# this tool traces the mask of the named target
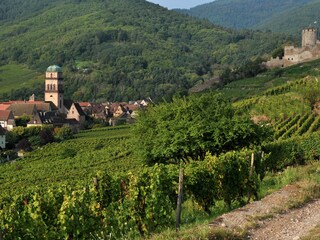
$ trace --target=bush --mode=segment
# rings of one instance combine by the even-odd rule
[[[19,141],[17,145],[17,148],[21,149],[28,152],[32,150],[32,148],[30,143],[27,139],[23,139]]]
[[[72,158],[76,156],[77,155],[77,151],[75,149],[71,148],[66,148],[62,150],[61,157],[64,158]]]
[[[218,190],[218,195],[220,199],[224,200],[228,207],[231,208],[231,202],[237,200],[243,203],[243,197],[247,195],[248,191],[252,192],[256,197],[259,187],[258,174],[254,171],[251,176],[249,176],[251,160],[251,155],[250,151],[243,150],[237,152],[233,151],[223,154],[218,157],[208,155],[207,160],[212,168],[217,182]]]
[[[54,137],[57,141],[61,141],[71,139],[74,137],[73,133],[71,129],[72,128],[67,127],[64,127],[60,128],[55,128],[54,131]]]
[[[187,165],[185,171],[185,185],[186,193],[192,195],[194,199],[202,208],[206,212],[210,215],[210,208],[214,205],[214,201],[218,199],[218,183],[213,169],[209,167],[207,162],[194,161]]]

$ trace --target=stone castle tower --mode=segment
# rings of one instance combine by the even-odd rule
[[[284,47],[284,54],[283,58],[272,58],[268,61],[263,63],[267,68],[286,67],[293,65],[310,61],[315,60],[320,58],[320,41],[318,40],[318,36],[317,29],[313,27],[309,27],[302,30],[302,40],[301,47],[287,46]]]
[[[302,32],[302,47],[308,47],[306,46],[313,47],[316,45],[317,39],[317,30],[316,28],[308,27],[310,28],[303,29]]]
[[[63,103],[64,99],[63,82],[62,71],[61,67],[57,66],[58,65],[48,66],[46,73],[45,80],[45,101],[51,101],[58,109],[60,113],[64,113],[64,108]]]

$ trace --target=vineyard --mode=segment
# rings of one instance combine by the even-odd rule
[[[0,165],[0,239],[133,239],[141,237],[145,238],[152,234],[174,226],[174,214],[177,201],[179,166],[170,161],[164,165],[157,163],[147,166],[133,152],[137,144],[130,126],[121,126],[93,129],[80,132],[72,139],[48,144],[29,153],[22,159]],[[252,198],[257,199],[265,176],[269,172],[278,172],[290,166],[301,165],[320,158],[320,117],[313,108],[319,99],[319,84],[316,77],[305,77],[286,82],[285,78],[265,76],[255,83],[247,79],[240,83],[233,83],[234,88],[243,84],[249,88],[252,95],[243,100],[232,103],[235,112],[240,115],[249,113],[253,116],[263,116],[267,121],[256,128],[264,128],[266,136],[259,146],[252,146],[252,140],[250,147],[229,149],[216,154],[205,152],[202,161],[187,158],[181,165],[184,169],[184,202],[208,217],[217,204],[221,204],[230,209],[233,205],[240,205]],[[196,120],[190,121],[192,126],[200,126],[200,121],[205,115],[203,111]],[[183,104],[179,104],[178,109],[182,119],[187,120],[182,108]],[[168,126],[163,124],[159,130],[171,128],[177,122],[172,121]],[[198,111],[186,104],[187,113],[193,114]],[[298,67],[287,70],[287,77],[297,71]],[[180,134],[176,140],[187,140],[188,135]],[[159,111],[154,111],[155,119],[159,119]],[[157,131],[153,128],[148,125],[152,135]],[[208,101],[196,108],[202,110]],[[203,124],[202,128],[210,128],[210,124]],[[163,153],[158,143],[156,150]],[[168,121],[168,115],[159,122]],[[180,147],[184,141],[180,141],[175,147]],[[260,95],[252,94],[256,89]],[[178,128],[183,134],[185,129]],[[173,146],[171,137],[168,141]],[[214,115],[212,110],[208,115]],[[159,131],[164,136],[165,131]]]
[[[303,136],[319,130],[320,126],[320,116],[317,114],[313,112],[309,112],[302,115],[298,115],[289,117],[283,120],[278,122],[274,124],[275,132],[275,139],[286,139],[295,136]]]
[[[121,177],[113,176],[113,170],[98,171],[94,176],[93,180],[87,177],[88,182],[79,183],[75,186],[63,185],[35,190],[27,194],[18,194],[11,198],[7,196],[0,204],[0,239],[18,239],[22,236],[26,239],[89,239],[93,238],[112,239],[126,238],[132,239],[142,235],[146,235],[164,227],[173,225],[173,214],[177,197],[176,192],[178,177],[178,167],[174,165],[156,165],[149,168],[141,168],[139,172],[134,174],[130,172]],[[258,188],[258,177],[265,171],[258,164],[253,175],[249,175],[250,163],[250,152],[245,151],[222,154],[219,158],[208,155],[204,162],[192,162],[185,167],[185,200],[189,199],[205,211],[209,212],[216,201],[223,200],[229,205],[234,201],[242,199],[249,190],[256,196]],[[257,163],[261,155],[257,153]],[[198,188],[200,183],[203,188]]]
[[[80,182],[89,180],[89,176],[100,170],[110,169],[115,174],[125,173],[129,170],[134,171],[141,167],[141,163],[133,158],[130,153],[130,127],[111,128],[99,129],[85,131],[79,134],[73,139],[59,143],[51,143],[32,152],[23,159],[7,164],[0,164],[0,198],[18,193],[24,193],[34,189],[40,189],[44,187],[59,185],[74,185]]]
[[[62,168],[57,168],[65,173],[60,175],[62,181],[53,186],[44,186],[20,194],[16,193],[12,196],[6,195],[2,200],[0,206],[0,239],[133,239],[151,234],[160,230],[174,225],[174,213],[177,196],[178,174],[179,170],[177,165],[156,165],[152,167],[141,167],[134,173],[130,172],[117,176],[113,168],[98,171],[94,174],[78,168],[78,172],[87,181],[73,181],[80,177],[76,175],[70,175]],[[291,138],[291,141],[283,140],[265,145],[264,150],[272,153],[265,155],[258,151],[249,150],[233,151],[218,156],[207,155],[204,161],[193,161],[185,165],[185,174],[184,197],[185,201],[190,201],[194,208],[201,209],[208,214],[217,202],[223,202],[230,207],[233,202],[244,202],[249,193],[257,199],[261,181],[267,171],[281,170],[295,164],[302,164],[306,161],[320,156],[318,147],[320,142],[318,133],[305,137]],[[82,133],[78,141],[82,138],[88,140],[92,136],[119,130],[99,130]],[[252,152],[255,160],[253,172],[250,169],[250,162]],[[29,172],[35,181],[42,182],[33,177],[34,172]],[[124,132],[126,128],[118,131]]]

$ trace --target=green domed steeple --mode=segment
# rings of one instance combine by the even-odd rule
[[[56,65],[51,65],[53,66],[49,66],[47,69],[47,72],[62,72],[62,68]]]

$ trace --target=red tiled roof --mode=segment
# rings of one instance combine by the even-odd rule
[[[133,111],[141,107],[137,106],[139,105],[132,104],[128,104],[124,107],[126,107],[130,110]]]
[[[1,104],[9,105],[14,104],[24,104],[22,103],[27,104],[41,104],[45,102],[43,101],[31,101],[17,100],[14,100],[6,102],[1,102]]]
[[[10,110],[0,110],[0,121],[7,121],[9,119],[11,112]]]
[[[119,103],[112,103],[110,108],[111,112],[115,112],[121,104]]]
[[[1,102],[0,106],[0,110],[6,110],[11,106],[8,104],[2,104]]]
[[[91,106],[91,103],[89,102],[79,102],[79,105],[82,107],[87,107]]]

